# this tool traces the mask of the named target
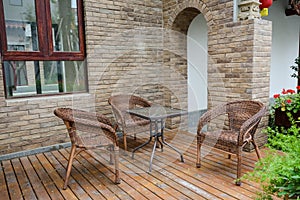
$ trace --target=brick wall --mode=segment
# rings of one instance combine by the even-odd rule
[[[272,28],[271,22],[259,19],[246,20],[237,22],[233,22],[233,1],[176,1],[164,1],[164,26],[171,29],[185,33],[190,21],[197,12],[202,13],[208,24],[208,74],[208,108],[223,102],[239,99],[248,99],[259,100],[268,106],[269,100],[269,80],[271,60],[271,50]],[[266,143],[266,136],[260,132],[261,128],[267,125],[267,117],[265,117],[260,125],[256,139],[259,145]],[[180,40],[177,46],[184,46],[184,41]],[[186,70],[186,65],[181,67]],[[170,59],[173,56],[167,55]],[[248,150],[252,148],[249,145]]]
[[[112,94],[123,93],[135,93],[155,102],[187,109],[187,82],[186,33],[191,21],[197,14],[202,13],[208,24],[208,50],[209,56],[208,71],[209,107],[233,99],[256,99],[268,104],[269,76],[271,40],[271,23],[263,20],[249,20],[233,23],[233,1],[227,0],[198,1],[194,0],[159,0],[143,1],[133,0],[129,1],[121,0],[109,1],[85,0],[85,23],[89,93],[83,94],[33,98],[5,100],[2,71],[0,71],[0,155],[69,141],[67,137],[65,128],[60,120],[53,115],[54,108],[59,107],[72,106],[78,108],[93,109],[110,117],[112,116],[107,100]],[[176,122],[168,121],[171,127],[175,126]],[[266,139],[262,138],[261,143]]]

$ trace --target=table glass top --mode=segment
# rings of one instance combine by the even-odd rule
[[[155,105],[150,107],[137,108],[128,110],[129,113],[147,119],[162,119],[170,117],[174,117],[182,115],[187,114],[187,111],[175,108],[167,107],[159,105]]]

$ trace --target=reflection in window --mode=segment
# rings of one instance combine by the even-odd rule
[[[77,9],[77,5],[76,0],[67,0],[63,1],[52,1],[50,2],[51,8],[52,30],[52,34],[54,38],[54,51],[64,51],[73,52],[80,51],[79,46],[78,28]]]
[[[85,69],[84,62],[80,61],[46,61],[42,62],[36,61],[4,61],[4,67],[7,97],[28,96],[39,94],[51,94],[69,92],[79,92],[86,91]]]
[[[9,4],[9,0],[3,0],[4,12],[6,29],[7,43],[8,47],[8,51],[38,51],[38,42],[37,29],[35,9],[35,0],[29,0],[23,1],[23,6],[13,6]],[[23,48],[17,48],[21,46]]]

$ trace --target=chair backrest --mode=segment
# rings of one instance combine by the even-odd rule
[[[121,110],[127,109],[125,110],[132,109],[138,107],[150,107],[151,105],[151,103],[147,101],[147,100],[141,97],[133,95],[129,95],[121,94],[120,95],[116,95],[112,96],[108,99],[109,104],[112,105],[113,105]]]
[[[116,95],[112,96],[108,99],[108,103],[111,105],[115,116],[118,123],[121,123],[121,120],[125,120],[130,118],[130,114],[128,114],[127,110],[129,109],[133,109],[139,107],[150,107],[151,105],[152,104],[145,99],[141,97],[133,95],[119,94],[121,95]],[[124,119],[119,119],[122,118]]]
[[[226,105],[226,112],[228,115],[229,124],[229,128],[232,130],[236,130],[236,131],[240,130],[240,129],[244,122],[252,117],[266,107],[261,103],[261,102],[249,100],[240,100],[242,101],[238,101],[228,102]],[[263,114],[257,117],[256,122],[259,122],[264,114],[264,112],[261,113]],[[252,127],[255,128],[256,130],[256,127]],[[258,125],[258,124],[259,123],[255,124]]]
[[[89,112],[81,110],[74,109],[68,108],[56,108],[53,113],[58,117],[62,119],[67,127],[68,132],[72,143],[74,143],[79,146],[85,146],[84,142],[82,138],[86,137],[88,133],[91,140],[95,136],[99,138],[99,136],[103,137],[104,136],[109,139],[114,143],[118,144],[117,140],[117,136],[115,130],[112,126],[111,122],[108,118],[101,114]],[[95,143],[101,143],[101,141],[90,141],[88,142]],[[79,130],[84,135],[78,133]],[[87,146],[91,144],[87,144]]]

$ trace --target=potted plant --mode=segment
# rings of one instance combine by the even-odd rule
[[[271,108],[271,111],[274,112],[275,118],[275,122],[274,122],[276,126],[282,126],[286,128],[289,128],[293,123],[297,123],[298,119],[300,116],[300,94],[295,91],[296,90],[290,89],[283,89],[281,93],[282,94],[274,94],[274,103]],[[300,91],[300,86],[297,86],[296,89]]]

